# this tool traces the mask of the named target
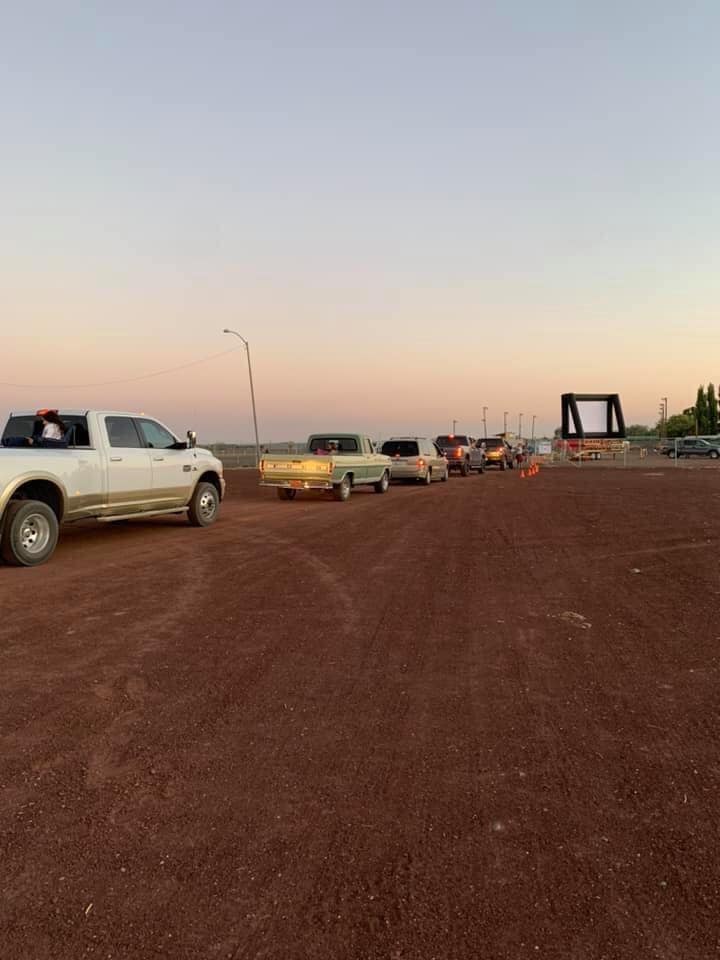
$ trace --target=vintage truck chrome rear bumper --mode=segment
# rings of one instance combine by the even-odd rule
[[[332,490],[333,486],[332,482],[325,480],[306,479],[308,480],[282,479],[272,480],[263,478],[260,482],[260,486],[300,490]]]

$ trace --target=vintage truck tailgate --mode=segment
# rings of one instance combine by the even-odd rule
[[[331,485],[333,466],[333,457],[310,455],[306,457],[266,457],[262,459],[260,464],[261,484],[270,485],[284,485],[301,488],[318,485],[323,486]]]

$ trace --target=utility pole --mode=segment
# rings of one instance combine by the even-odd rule
[[[259,468],[260,458],[260,450],[255,400],[251,362],[250,357],[249,342],[237,331],[225,328],[222,333],[234,335],[242,341],[246,349],[252,408],[254,425],[255,441],[256,461],[255,466]]]
[[[456,425],[458,421],[457,419],[453,419],[452,424],[452,433],[454,437],[456,430]]]
[[[483,416],[484,434],[484,438],[487,439],[487,410],[488,410],[487,406],[483,406]]]
[[[668,405],[668,399],[666,396],[661,398],[663,414],[661,418],[661,435],[667,436]]]
[[[504,411],[504,425],[503,432],[506,439],[507,436],[507,425],[508,411]]]
[[[535,430],[536,416],[534,413],[532,417],[531,444],[534,450],[535,444]]]
[[[522,439],[522,423],[523,413],[519,413],[518,424],[518,439]]]

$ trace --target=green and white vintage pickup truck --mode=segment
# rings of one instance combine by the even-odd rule
[[[376,493],[382,494],[388,491],[392,459],[376,452],[373,442],[366,436],[348,433],[324,433],[310,435],[305,452],[297,454],[265,454],[260,463],[260,484],[277,488],[277,494],[283,500],[293,500],[298,491],[331,491],[335,500],[347,501],[353,488],[362,485],[372,485]]]

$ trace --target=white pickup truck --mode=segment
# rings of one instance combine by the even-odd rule
[[[0,555],[7,564],[30,567],[47,561],[56,547],[60,523],[90,518],[108,522],[140,517],[186,513],[192,526],[207,527],[216,519],[225,488],[222,463],[207,450],[195,446],[195,435],[189,431],[187,440],[179,440],[165,425],[143,415],[121,412],[67,410],[58,414],[67,427],[66,446],[23,445],[23,438],[33,436],[34,413],[12,413],[3,431],[0,449]]]

